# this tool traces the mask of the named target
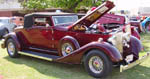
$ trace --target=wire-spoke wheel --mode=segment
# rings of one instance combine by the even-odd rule
[[[105,55],[105,53],[98,50],[93,50],[89,51],[87,55],[85,57],[83,63],[84,61],[84,66],[86,70],[89,74],[90,75],[96,78],[105,77],[110,73],[111,73],[112,69],[112,63],[110,59]]]
[[[89,63],[89,68],[90,68],[92,72],[97,73],[101,73],[103,69],[103,63],[102,59],[98,56],[94,56],[90,58]]]
[[[7,49],[7,51],[10,57],[14,58],[19,56],[18,51],[16,47],[16,44],[13,39],[8,39],[6,43]]]

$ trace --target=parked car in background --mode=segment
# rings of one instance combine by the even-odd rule
[[[24,25],[23,27],[19,27],[15,29],[15,32],[7,34],[5,37],[5,40],[2,45],[2,48],[7,48],[7,51],[10,57],[14,58],[19,56],[21,54],[35,57],[51,61],[74,64],[83,64],[87,72],[92,76],[97,78],[107,76],[112,71],[113,65],[117,63],[120,65],[124,63],[125,61],[125,66],[121,66],[121,71],[129,68],[132,67],[127,65],[132,65],[132,66],[140,63],[138,59],[139,57],[139,52],[141,51],[142,47],[140,40],[135,37],[131,36],[130,28],[126,27],[125,33],[120,29],[110,32],[101,32],[99,28],[92,25],[94,23],[111,9],[115,6],[114,5],[113,2],[108,1],[98,7],[93,11],[78,20],[78,16],[76,14],[68,13],[46,13],[40,12],[28,14],[25,16]],[[133,62],[139,62],[139,63],[131,63]],[[143,62],[145,59],[141,61]]]
[[[13,20],[9,17],[0,17],[0,38],[2,38],[5,34],[9,34],[8,33],[13,31],[16,26],[12,21]]]
[[[140,18],[136,17],[130,17],[129,20],[129,22],[131,26],[135,26],[137,29],[139,33],[143,31],[140,20]]]
[[[18,27],[19,26],[23,26],[24,20],[24,18],[20,16],[15,16],[11,17],[11,18],[14,24]]]
[[[146,32],[150,31],[150,17],[146,17],[141,23],[141,25],[143,29],[144,32]]]

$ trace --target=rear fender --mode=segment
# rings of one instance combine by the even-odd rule
[[[5,38],[4,45],[5,49],[6,48],[6,44],[7,40],[11,38],[12,39],[15,41],[17,49],[20,50],[21,50],[21,46],[17,37],[16,33],[13,32],[8,34],[3,38]]]
[[[85,55],[90,51],[90,50],[95,49],[102,51],[110,58],[112,62],[118,62],[122,60],[122,56],[120,52],[113,46],[110,44],[106,42],[100,42],[102,43],[98,42],[93,42],[89,43],[74,51],[74,52],[67,56],[65,56],[55,60],[53,61],[68,63],[76,64],[80,64],[82,59],[84,56]]]

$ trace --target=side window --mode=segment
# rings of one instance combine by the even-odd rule
[[[40,26],[47,27],[51,26],[50,22],[50,18],[48,17],[35,17],[34,20],[34,26]]]

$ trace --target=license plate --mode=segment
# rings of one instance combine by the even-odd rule
[[[131,63],[129,62],[133,61],[133,54],[127,56],[126,57],[125,59],[127,63]]]

